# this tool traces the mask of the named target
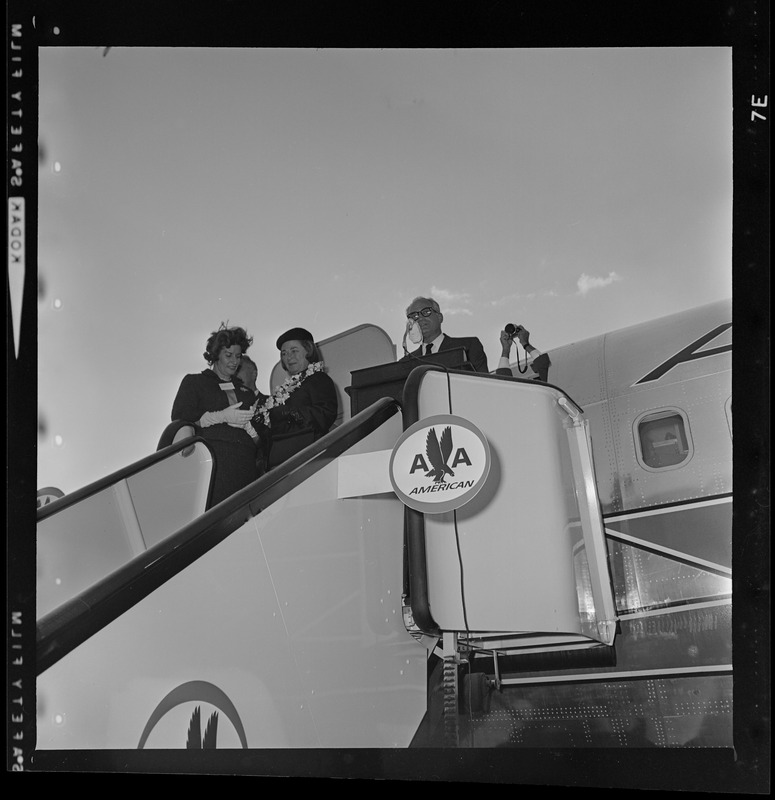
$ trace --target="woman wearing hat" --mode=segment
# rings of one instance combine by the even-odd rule
[[[277,339],[276,345],[280,353],[281,365],[289,376],[257,410],[256,418],[252,426],[260,431],[263,426],[269,428],[271,440],[268,462],[270,468],[282,462],[328,432],[336,419],[338,408],[338,394],[333,380],[325,373],[322,360],[311,333],[307,329],[297,327],[287,331]]]
[[[174,401],[171,415],[172,421],[181,420],[195,424],[198,434],[207,441],[215,455],[214,481],[208,509],[259,477],[256,455],[257,433],[246,425],[254,414],[255,396],[236,376],[243,354],[252,342],[245,329],[238,327],[227,327],[223,325],[208,338],[203,356],[210,367],[201,372],[184,376]]]

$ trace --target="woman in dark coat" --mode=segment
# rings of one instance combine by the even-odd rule
[[[268,427],[270,441],[268,466],[274,467],[328,432],[336,419],[338,408],[338,394],[333,380],[325,373],[322,360],[311,333],[303,328],[292,328],[279,337],[276,344],[280,354],[281,363],[288,377],[258,409],[253,425],[260,433],[265,434]]]
[[[242,327],[227,328],[223,325],[208,338],[203,355],[210,367],[199,373],[185,375],[174,400],[171,415],[173,421],[183,420],[195,425],[198,434],[207,441],[215,454],[214,481],[208,509],[259,477],[259,470],[256,460],[257,432],[247,424],[254,415],[255,396],[236,376],[242,355],[253,341]]]

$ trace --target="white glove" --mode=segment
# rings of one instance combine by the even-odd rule
[[[252,419],[253,413],[251,410],[240,410],[241,403],[237,403],[224,410],[212,412],[205,412],[199,420],[199,425],[204,428],[215,424],[226,423],[235,427],[242,427]]]
[[[259,440],[259,435],[252,425],[250,421],[242,426],[251,437],[256,444]]]

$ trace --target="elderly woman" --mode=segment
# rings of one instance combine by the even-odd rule
[[[253,427],[263,433],[262,428],[268,428],[271,438],[268,462],[270,468],[282,462],[328,432],[336,419],[338,408],[338,396],[335,384],[324,371],[323,363],[311,333],[303,328],[292,328],[278,338],[276,344],[280,354],[281,365],[289,376],[263,404],[259,405]]]
[[[255,396],[236,376],[243,354],[253,341],[244,328],[223,325],[207,339],[203,357],[210,367],[199,373],[185,375],[174,400],[171,415],[173,421],[182,420],[195,424],[199,435],[206,440],[215,454],[214,483],[208,507],[212,506],[259,477],[256,455],[257,433],[247,424],[254,415]]]

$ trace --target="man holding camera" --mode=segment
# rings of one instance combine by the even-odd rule
[[[499,375],[515,376],[510,366],[510,350],[515,338],[519,341],[526,353],[526,365],[523,371],[518,360],[517,365],[520,373],[527,372],[527,366],[531,368],[533,374],[528,377],[532,379],[547,383],[548,373],[551,362],[548,355],[542,352],[529,343],[530,332],[521,325],[508,324],[500,333],[500,341],[502,349],[502,354],[495,372]]]

